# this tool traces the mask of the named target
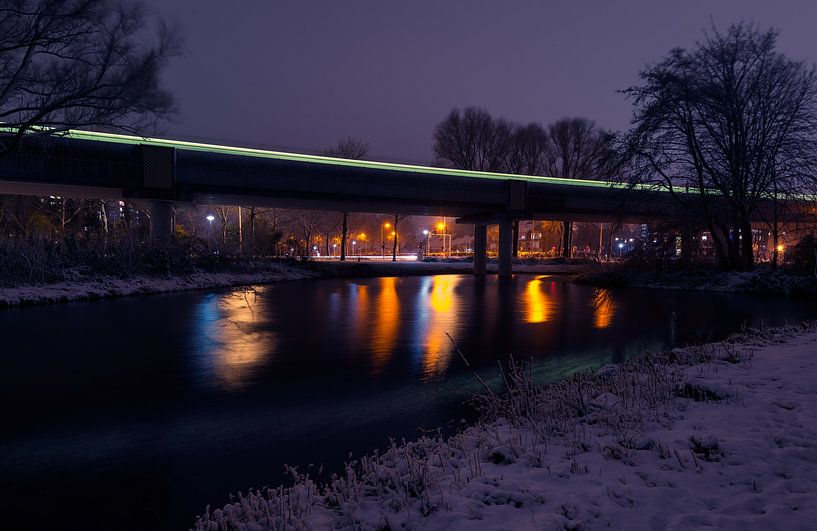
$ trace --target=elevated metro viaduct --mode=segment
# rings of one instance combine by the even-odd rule
[[[609,182],[480,172],[381,162],[350,160],[319,156],[95,132],[71,131],[57,135],[33,137],[17,152],[0,157],[0,194],[43,195],[148,201],[151,233],[158,238],[171,235],[173,203],[278,207],[456,217],[458,222],[475,225],[475,274],[486,273],[487,224],[499,224],[499,275],[511,276],[512,220],[531,219],[644,222],[669,216],[677,206],[668,192],[640,189],[638,201],[632,201],[633,194],[623,195],[621,186]]]

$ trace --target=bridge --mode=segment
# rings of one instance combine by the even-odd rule
[[[27,140],[19,151],[0,157],[0,194],[43,195],[145,201],[149,205],[151,233],[158,238],[172,234],[172,204],[236,205],[457,217],[457,222],[475,225],[475,274],[486,273],[487,224],[499,224],[499,275],[511,275],[512,222],[519,219],[644,222],[665,217],[677,207],[668,192],[640,189],[641,200],[631,201],[633,194],[623,195],[624,185],[609,182],[471,171],[416,165],[346,159],[222,145],[74,130],[56,135],[37,136]],[[630,199],[624,217],[622,207],[624,199]]]

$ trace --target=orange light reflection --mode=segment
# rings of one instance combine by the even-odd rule
[[[275,350],[275,338],[271,331],[258,329],[254,325],[257,319],[256,310],[257,292],[237,290],[217,298],[212,302],[218,307],[218,318],[209,323],[206,333],[212,341],[218,345],[213,352],[213,363],[216,376],[220,383],[230,389],[239,389],[245,386],[254,368]]]
[[[380,289],[376,299],[377,312],[373,326],[373,333],[372,342],[373,350],[372,367],[375,372],[380,372],[391,357],[397,337],[400,323],[400,306],[396,288],[398,279],[394,277],[385,277],[380,279]]]
[[[610,326],[615,312],[615,305],[613,301],[609,290],[601,288],[595,290],[593,297],[594,317],[594,327],[598,329],[603,329]]]
[[[547,277],[541,276],[528,282],[525,295],[526,309],[525,321],[529,323],[540,323],[548,321],[552,316],[554,308],[554,303],[542,290],[542,280]]]
[[[456,294],[456,287],[460,280],[458,276],[446,275],[437,275],[432,278],[432,286],[427,308],[429,312],[426,322],[427,327],[425,337],[423,364],[424,373],[428,376],[434,376],[444,371],[448,364],[451,354],[451,347],[446,332],[454,335],[457,325],[456,308],[458,304],[458,298]]]

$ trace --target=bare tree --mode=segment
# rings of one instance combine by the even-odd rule
[[[719,262],[724,269],[749,270],[754,264],[751,220],[771,204],[774,212],[766,217],[777,227],[779,200],[792,197],[805,189],[812,189],[817,145],[817,74],[814,66],[791,60],[775,50],[778,33],[772,30],[762,32],[749,24],[736,24],[723,32],[713,29],[692,50],[674,49],[661,61],[644,69],[640,74],[642,84],[625,90],[635,105],[634,127],[627,139],[627,153],[633,161],[632,177],[635,182],[657,185],[669,190],[681,206],[703,223],[711,234]]]
[[[531,123],[524,126],[514,126],[509,141],[505,159],[505,170],[512,174],[533,175],[541,175],[544,170],[545,155],[548,144],[548,135],[542,126],[536,123]]]
[[[547,133],[539,124],[531,123],[525,126],[513,126],[512,131],[508,140],[504,160],[504,171],[514,174],[539,175],[543,170],[545,150],[547,146]],[[512,256],[518,256],[519,238],[519,220],[514,219],[512,241],[513,239]]]
[[[220,206],[216,208],[216,212],[220,223],[221,231],[221,242],[223,248],[226,245],[227,229],[230,215],[231,207],[227,206]]]
[[[452,110],[446,118],[436,126],[434,134],[434,151],[438,164],[459,169],[498,172],[504,169],[507,157],[507,151],[512,136],[513,126],[505,120],[492,118],[486,110],[468,106],[461,113],[459,109]]]
[[[342,139],[333,147],[325,150],[324,153],[327,156],[346,159],[360,160],[365,158],[369,151],[369,143],[353,137],[347,137]],[[341,234],[341,250],[340,261],[345,261],[346,257],[346,244],[348,237],[348,221],[349,211],[342,211]]]
[[[0,120],[9,134],[0,137],[0,152],[8,152],[18,147],[25,137],[40,134],[50,134],[78,127],[125,130],[139,133],[152,128],[175,111],[173,99],[160,83],[161,72],[166,62],[180,51],[179,32],[159,22],[148,20],[139,3],[122,0],[1,0],[0,5]]]
[[[569,178],[591,178],[600,176],[613,137],[597,127],[593,121],[583,118],[563,118],[549,125],[544,157],[544,170],[549,176]]]
[[[368,142],[351,136],[343,138],[333,147],[324,150],[324,155],[330,157],[357,160],[364,159],[368,154],[370,147]]]
[[[396,262],[397,254],[399,233],[398,232],[398,223],[407,217],[406,215],[396,214],[395,213],[393,223],[393,229],[394,235],[393,239],[392,260],[394,262]]]
[[[613,139],[612,135],[596,127],[593,121],[583,118],[563,118],[548,126],[548,131],[543,160],[543,169],[548,176],[578,179],[597,178],[605,173],[605,167],[608,163]],[[566,220],[564,224],[563,236],[560,240],[562,255],[567,258],[571,255],[573,226],[572,221]]]

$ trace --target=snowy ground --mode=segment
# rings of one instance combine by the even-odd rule
[[[472,265],[459,263],[391,262],[331,262],[317,261],[298,265],[280,264],[264,264],[264,270],[250,273],[234,272],[195,273],[188,275],[177,275],[164,277],[139,275],[127,278],[107,277],[78,278],[74,280],[48,284],[35,284],[0,289],[0,308],[6,307],[42,304],[138,295],[155,294],[190,290],[270,283],[311,278],[389,276],[472,273]],[[584,266],[566,265],[526,265],[514,265],[514,271],[518,273],[557,274],[567,274],[579,272]],[[496,272],[495,264],[488,267],[488,272]]]
[[[317,273],[300,268],[281,264],[275,264],[267,266],[264,271],[249,273],[223,272],[211,273],[201,272],[183,276],[158,277],[152,276],[135,276],[127,278],[108,277],[86,278],[51,284],[22,286],[11,288],[0,288],[0,307],[51,303],[170,292],[200,289],[267,283],[316,277]]]
[[[773,271],[767,267],[760,267],[750,272],[722,272],[704,269],[694,269],[665,272],[657,271],[631,271],[627,269],[626,264],[589,270],[579,275],[577,282],[604,287],[630,287],[724,292],[810,296],[817,294],[817,279],[811,275],[800,274],[784,269]]]
[[[647,356],[622,366],[604,366],[592,375],[582,374],[543,387],[531,386],[524,370],[505,372],[514,393],[489,400],[491,419],[449,439],[431,437],[393,447],[355,462],[327,485],[318,486],[306,477],[293,472],[294,486],[242,496],[225,508],[209,512],[197,522],[196,529],[467,529],[814,529],[817,513],[817,326],[813,324],[749,333],[726,342]]]

